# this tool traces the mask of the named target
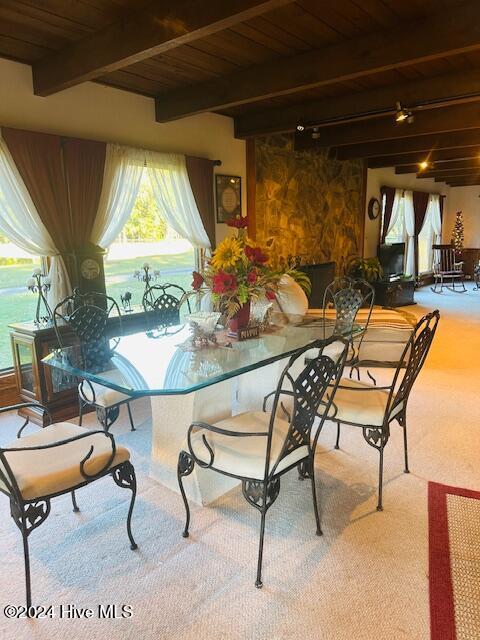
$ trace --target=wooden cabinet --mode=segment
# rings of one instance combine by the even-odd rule
[[[78,415],[77,379],[63,372],[47,367],[40,361],[57,346],[57,340],[53,327],[44,327],[40,328],[33,323],[15,323],[10,326],[10,333],[17,389],[22,402],[35,400],[46,406],[50,411],[54,421],[67,420]],[[33,408],[20,410],[20,415],[29,416],[36,424],[43,424],[47,419],[42,412]]]
[[[60,370],[45,366],[42,361],[52,350],[58,347],[58,343],[53,325],[41,327],[31,323],[16,323],[9,325],[17,390],[21,401],[37,401],[46,406],[51,413],[53,421],[67,420],[78,416],[78,379]],[[122,333],[127,334],[145,330],[145,316],[142,310],[122,316]],[[41,424],[47,423],[42,411],[30,408],[20,410],[20,415],[29,416],[34,423]],[[71,344],[75,339],[72,332],[67,326],[59,327],[64,344]],[[108,323],[108,332],[111,336],[120,334],[118,318],[110,317]]]
[[[385,307],[396,307],[416,304],[414,300],[415,283],[413,279],[411,280],[399,280],[391,282],[387,281],[380,281],[374,284],[375,292],[375,298],[374,303]]]

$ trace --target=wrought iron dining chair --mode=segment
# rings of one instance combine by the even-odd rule
[[[332,312],[334,312],[334,320],[333,335],[350,335],[350,349],[346,364],[350,366],[355,364],[369,323],[373,307],[375,294],[373,287],[363,279],[354,279],[344,276],[336,278],[325,290],[323,301],[323,311],[324,333],[329,323],[333,321]],[[365,308],[366,313],[362,320],[362,325],[353,337],[353,329],[359,308]]]
[[[343,354],[335,361],[322,353],[324,346],[331,343],[332,339],[325,341],[318,340],[292,355],[282,373],[275,392],[271,412],[264,411],[243,413],[213,424],[193,422],[188,431],[186,448],[180,452],[177,471],[178,480],[186,511],[186,520],[183,536],[189,536],[190,512],[183,484],[183,478],[193,472],[195,465],[241,480],[243,494],[248,503],[261,513],[260,538],[255,587],[262,587],[262,563],[266,513],[279,495],[281,475],[298,466],[300,475],[311,479],[314,511],[318,536],[322,534],[316,494],[314,470],[314,456],[317,439],[325,417],[320,419],[320,426],[312,440],[312,427],[329,386],[333,383],[333,391],[322,407],[323,417],[330,408],[347,353],[348,342],[343,340]],[[293,400],[292,418],[289,422],[277,416],[281,394],[289,394]],[[312,348],[318,349],[318,356],[307,364],[294,380],[292,372],[298,359],[302,362],[306,351]],[[288,383],[291,389],[283,388]]]
[[[409,473],[408,458],[407,423],[407,405],[413,385],[424,364],[433,340],[440,317],[439,311],[435,310],[422,318],[416,325],[405,347],[394,374],[391,385],[385,386],[377,386],[343,377],[337,387],[331,388],[335,395],[328,418],[337,423],[337,438],[335,448],[339,449],[340,429],[342,424],[360,427],[367,443],[379,452],[379,481],[377,510],[383,510],[382,496],[383,486],[383,459],[384,449],[390,437],[390,425],[395,419],[403,429],[405,473]],[[400,380],[400,373],[403,369],[403,376]],[[405,369],[401,367],[405,361]]]
[[[81,293],[77,288],[72,294],[60,302],[55,308],[53,314],[54,327],[58,343],[61,349],[66,346],[65,341],[62,336],[61,324],[68,326],[82,346],[86,362],[93,366],[102,360],[108,363],[109,343],[107,332],[107,325],[109,318],[114,318],[114,322],[118,323],[116,332],[117,336],[122,336],[122,320],[119,306],[115,299],[105,294],[97,292]],[[78,384],[79,404],[79,425],[81,425],[85,406],[95,407],[97,418],[107,432],[118,417],[121,405],[126,404],[132,432],[135,428],[130,403],[131,397],[101,384],[84,379]]]
[[[463,271],[463,261],[456,261],[455,248],[451,245],[445,245],[437,244],[432,246],[433,252],[433,266],[434,286],[430,289],[436,293],[442,293],[444,287],[456,293],[462,293],[467,291],[464,282],[465,275]],[[450,281],[450,284],[445,283]]]
[[[131,529],[131,521],[136,495],[136,480],[134,468],[130,461],[130,453],[125,447],[116,445],[113,435],[102,430],[91,431],[69,422],[51,424],[23,437],[23,432],[29,421],[28,417],[17,434],[17,440],[0,448],[0,491],[9,498],[11,516],[22,534],[24,557],[27,613],[32,603],[30,561],[28,538],[32,531],[42,524],[49,515],[53,498],[70,493],[74,512],[79,512],[75,494],[76,490],[110,474],[118,487],[130,489],[132,493],[127,518],[127,532],[132,551],[137,548]],[[43,410],[51,420],[48,410],[37,402],[30,402],[0,408],[1,413],[34,406]]]
[[[180,324],[180,308],[185,301],[189,314],[191,311],[190,302],[186,291],[178,285],[166,283],[168,284],[156,284],[149,287],[145,290],[142,300],[148,327],[152,328],[165,327]]]

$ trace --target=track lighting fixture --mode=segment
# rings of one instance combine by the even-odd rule
[[[320,138],[321,136],[319,129],[319,127],[313,127],[312,136],[311,136],[313,140],[316,140]]]
[[[409,109],[402,107],[401,102],[397,100],[396,105],[395,122],[400,124],[406,121],[409,124],[413,123],[414,119],[414,115]]]
[[[305,125],[302,119],[297,123],[296,128],[296,132],[297,132],[301,133],[305,131]]]

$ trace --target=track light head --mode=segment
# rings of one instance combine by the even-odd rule
[[[297,132],[301,133],[305,131],[305,124],[303,120],[301,120],[297,123],[296,128],[296,132]]]
[[[312,139],[314,140],[318,140],[321,136],[319,129],[319,127],[313,127],[312,135]]]
[[[406,121],[409,124],[413,123],[414,119],[414,116],[410,110],[405,108],[401,105],[400,101],[397,101],[395,107],[396,107],[395,120],[396,123],[400,124]]]

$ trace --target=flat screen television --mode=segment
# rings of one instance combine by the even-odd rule
[[[380,263],[383,269],[385,280],[390,280],[401,277],[404,273],[404,265],[405,243],[394,243],[390,244],[383,244],[379,245],[377,253]]]

